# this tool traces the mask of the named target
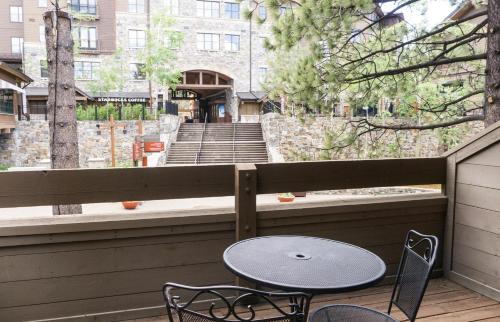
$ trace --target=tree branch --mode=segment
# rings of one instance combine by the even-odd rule
[[[411,44],[425,39],[429,37],[440,33],[451,27],[481,16],[487,15],[487,10],[481,10],[474,14],[467,17],[446,25],[433,31],[408,41],[399,44],[388,49],[381,49],[370,53],[366,55],[355,60],[349,61],[341,66],[344,67],[356,62],[360,61],[365,60],[374,56],[378,54],[384,54],[389,53]]]
[[[368,120],[369,119],[364,119],[362,122],[375,129],[401,130],[429,130],[438,128],[442,128],[456,125],[472,121],[484,120],[484,115],[475,115],[467,116],[457,119],[449,121],[438,123],[422,125],[415,125],[406,123],[402,124],[389,125],[373,123]]]
[[[435,66],[445,65],[460,62],[464,62],[478,60],[484,60],[488,56],[484,53],[480,54],[468,56],[464,56],[427,62],[418,64],[396,69],[388,70],[376,73],[368,74],[353,78],[349,79],[345,79],[346,82],[352,83],[356,83],[384,76],[395,75],[401,74],[407,72],[430,67]]]

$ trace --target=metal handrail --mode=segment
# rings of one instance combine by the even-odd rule
[[[200,142],[198,151],[196,155],[195,162],[195,164],[199,164],[200,154],[201,156],[202,145],[204,137],[206,131],[207,119],[207,115],[208,113],[205,114],[205,115],[203,131],[202,132]]]
[[[233,123],[233,134],[232,151],[232,158],[233,160],[232,162],[234,165],[235,161],[235,146],[236,130],[236,123]]]

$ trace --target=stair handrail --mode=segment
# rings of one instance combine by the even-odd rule
[[[199,164],[199,161],[201,153],[203,141],[205,133],[206,130],[208,113],[205,113],[204,123],[203,130],[201,136],[198,152],[197,152],[195,160],[195,164]]]
[[[235,145],[236,131],[237,127],[236,129],[236,123],[233,123],[233,134],[232,151],[232,162],[234,165],[235,161]]]

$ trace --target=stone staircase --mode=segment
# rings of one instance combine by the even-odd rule
[[[167,164],[204,164],[237,163],[263,163],[268,162],[266,143],[263,138],[261,126],[259,123],[209,123],[205,124],[193,123],[183,123],[181,126],[177,135],[177,141],[173,143],[168,153]]]

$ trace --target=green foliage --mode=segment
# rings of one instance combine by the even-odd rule
[[[0,164],[0,171],[4,171],[8,170],[9,166],[4,164]]]
[[[296,161],[310,161],[312,160],[311,156],[302,151],[301,151],[293,149],[289,151],[288,154],[287,160]]]
[[[116,120],[120,119],[119,118],[119,107],[111,104],[107,104],[103,106],[97,106],[97,120],[102,121],[109,120],[111,114],[114,118]],[[137,120],[142,119],[143,106],[139,104],[132,105],[128,104],[122,107],[122,120]],[[81,105],[79,105],[76,110],[77,114],[77,121],[90,121],[95,120],[95,115],[96,105],[89,105],[85,107]],[[155,118],[154,114],[150,112],[148,108],[144,108],[145,114],[145,120],[154,120]]]
[[[134,167],[133,160],[120,160],[116,162],[116,168],[129,168]]]
[[[130,74],[128,60],[123,49],[119,47],[114,54],[104,59],[96,73],[96,79],[88,84],[89,89],[93,95],[98,95],[102,96],[103,93],[107,93],[113,91],[123,92]]]
[[[176,57],[175,48],[179,48],[183,40],[183,34],[171,28],[174,22],[167,11],[163,10],[158,10],[152,16],[151,21],[151,25],[147,32],[146,43],[145,49],[138,54],[143,63],[143,71],[147,76],[148,79],[164,87],[174,88],[180,82],[181,76],[181,72],[176,69],[174,62]]]
[[[320,109],[322,114],[330,114],[335,103],[346,102],[353,108],[378,105],[381,99],[394,104],[397,122],[413,126],[425,124],[440,124],[479,112],[483,104],[484,75],[485,61],[478,60],[427,68],[412,68],[431,62],[475,55],[485,52],[481,37],[486,28],[479,29],[479,33],[468,36],[478,26],[478,22],[450,26],[443,31],[427,37],[428,29],[427,25],[415,26],[403,22],[383,27],[376,25],[358,33],[371,22],[363,18],[376,10],[372,0],[302,0],[298,6],[291,0],[264,0],[273,19],[272,37],[265,41],[265,47],[275,55],[264,86],[274,100],[286,96],[288,104]],[[352,145],[361,136],[369,134],[374,127],[366,122],[358,122],[350,129],[330,138],[325,138],[327,150]],[[365,156],[370,157],[388,153],[396,155],[400,154],[396,141],[393,145],[376,146]],[[452,136],[461,134],[458,129],[442,135],[442,143],[448,146],[456,143]],[[427,0],[422,0],[409,7],[425,15],[428,6]],[[389,115],[385,114],[369,121],[373,124],[383,124]],[[399,48],[393,49],[402,43],[425,35],[422,41],[414,42]],[[281,6],[292,6],[284,16],[279,13]],[[471,41],[456,41],[444,46],[442,40],[466,39]],[[331,157],[335,151],[322,153],[323,158]],[[401,68],[411,68],[407,72]],[[383,129],[376,136],[382,135]],[[400,0],[396,5],[404,3]]]
[[[449,150],[453,148],[459,144],[467,133],[471,130],[467,127],[451,127],[449,128],[444,128],[438,129],[438,136],[440,144],[445,150]]]

